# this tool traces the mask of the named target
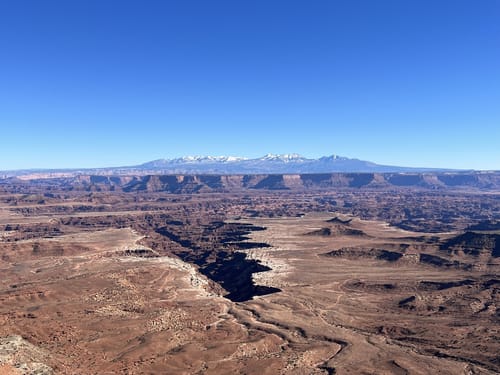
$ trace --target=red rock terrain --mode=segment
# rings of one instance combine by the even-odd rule
[[[85,178],[76,180],[3,181],[0,201],[0,374],[166,374],[435,374],[492,374],[500,372],[499,298],[500,194],[494,189],[467,188],[463,180],[440,178],[441,189],[429,189],[422,186],[388,187],[385,182],[395,179],[402,186],[406,176],[374,176],[366,187],[361,177],[351,176],[350,185],[334,188],[329,182],[346,176],[324,177],[310,176],[253,177],[242,190],[243,177],[159,178],[149,179],[144,188],[125,188],[144,186],[144,177],[127,177],[127,181]],[[308,177],[316,187],[307,188]]]

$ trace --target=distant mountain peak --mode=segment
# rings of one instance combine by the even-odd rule
[[[128,173],[149,174],[187,174],[192,175],[196,174],[215,175],[241,175],[250,174],[254,175],[269,174],[307,174],[350,173],[411,173],[455,171],[448,169],[424,168],[415,168],[399,166],[383,165],[363,160],[341,156],[334,154],[317,158],[307,158],[297,153],[283,154],[274,154],[270,153],[258,158],[248,158],[236,156],[186,156],[173,159],[158,159],[138,165],[119,167],[108,167],[93,169],[46,169],[18,171],[6,173],[0,176],[4,178],[11,176],[21,176],[36,173],[50,174],[59,173],[69,174],[89,172],[107,175],[123,175]]]
[[[329,156],[325,156],[318,159],[318,160],[325,161],[330,161],[347,160],[358,160],[356,159],[350,159],[346,157],[337,155],[335,154],[333,154]]]
[[[286,154],[276,154],[268,153],[259,160],[275,161],[290,162],[294,162],[292,161],[298,162],[308,160],[301,155],[296,153]]]
[[[185,156],[180,158],[174,159],[171,160],[177,162],[199,163],[208,162],[208,163],[213,162],[235,162],[239,161],[246,160],[246,158],[233,156],[202,156],[199,155],[195,156]]]
[[[204,156],[196,155],[192,156],[190,155],[172,159],[159,159],[144,163],[138,167],[145,168],[159,168],[173,165],[194,164],[202,164],[225,163],[229,163],[240,162],[248,159],[243,157],[229,156]]]
[[[393,166],[380,165],[367,161],[336,155],[324,156],[317,159],[307,158],[297,153],[281,154],[269,153],[261,157],[253,159],[235,156],[186,156],[174,159],[160,159],[145,163],[136,167],[141,170],[160,171],[164,173],[209,174],[226,174],[299,173],[322,173],[345,172],[390,172],[413,171],[417,169]],[[418,169],[422,171],[431,169]]]

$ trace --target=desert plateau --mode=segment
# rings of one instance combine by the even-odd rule
[[[282,175],[195,175],[107,176],[88,175],[42,178],[5,177],[0,183],[0,374],[295,374],[498,374],[500,370],[500,173],[431,173],[354,173]]]

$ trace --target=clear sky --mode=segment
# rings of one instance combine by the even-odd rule
[[[299,153],[309,158],[335,154],[394,165],[486,169],[500,169],[500,0],[313,0],[305,1],[281,0],[197,0],[59,0],[13,0],[0,2],[0,169],[115,166],[137,164],[154,159],[194,155],[232,155],[255,157],[268,153]]]

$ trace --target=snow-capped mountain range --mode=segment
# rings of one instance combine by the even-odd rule
[[[267,154],[262,157],[253,159],[235,156],[188,156],[172,159],[159,159],[133,167],[142,170],[152,170],[164,173],[217,174],[245,174],[274,173],[278,174],[289,173],[320,173],[343,172],[393,172],[416,171],[430,171],[430,168],[409,168],[393,166],[380,165],[367,161],[335,155],[321,157],[317,159],[307,158],[299,154],[293,153],[289,154]]]
[[[9,171],[0,172],[0,179],[5,178],[31,175],[45,178],[52,177],[73,176],[83,174],[108,175],[137,175],[160,174],[188,174],[233,175],[256,174],[300,174],[333,173],[339,172],[348,173],[376,172],[382,173],[419,172],[440,172],[452,170],[429,168],[415,168],[396,166],[381,165],[368,161],[336,155],[326,156],[317,159],[307,158],[294,152],[290,154],[267,154],[259,158],[248,158],[236,156],[187,156],[171,159],[160,159],[133,166],[78,169],[36,169]]]
[[[358,160],[356,159],[351,159],[335,155],[318,159],[308,159],[301,155],[296,153],[288,154],[276,154],[268,153],[262,157],[253,159],[243,157],[233,156],[187,156],[171,159],[160,159],[145,163],[140,165],[149,167],[154,166],[162,166],[174,164],[195,163],[223,163],[246,162],[258,162],[267,161],[287,163],[298,163],[325,159],[338,160]]]

